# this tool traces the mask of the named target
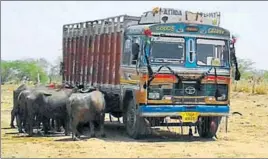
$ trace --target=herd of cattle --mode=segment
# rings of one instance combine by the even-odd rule
[[[65,135],[69,135],[72,131],[72,140],[79,140],[81,133],[81,124],[89,124],[90,130],[90,136],[93,137],[95,136],[95,127],[100,127],[100,132],[102,137],[105,137],[104,127],[105,113],[105,101],[103,93],[97,90],[92,90],[82,91],[76,87],[74,88],[68,88],[52,89],[46,86],[38,85],[32,87],[22,84],[17,89],[13,91],[13,99],[14,105],[11,114],[11,121],[10,126],[15,129],[14,123],[15,117],[16,119],[17,127],[19,132],[22,133],[24,132],[31,136],[33,135],[33,128],[42,129],[46,135],[50,129],[55,128],[55,124],[58,132],[60,130],[60,126],[64,127]]]

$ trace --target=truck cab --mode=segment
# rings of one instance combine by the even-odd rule
[[[155,126],[171,125],[190,126],[190,132],[192,132],[191,127],[197,127],[200,137],[211,137],[215,136],[222,117],[227,117],[229,113],[231,74],[231,45],[230,32],[219,26],[220,18],[220,13],[194,13],[175,9],[159,8],[157,12],[153,11],[145,13],[141,18],[139,25],[134,25],[127,28],[124,35],[124,45],[122,57],[122,70],[127,84],[136,79],[135,85],[139,84],[134,103],[138,106],[136,113],[150,124],[150,127]],[[128,130],[130,135],[132,131],[131,127],[135,129],[135,123],[130,123]],[[172,120],[168,123],[164,123],[167,118]],[[135,132],[132,136],[136,136]],[[125,116],[132,116],[130,114]]]

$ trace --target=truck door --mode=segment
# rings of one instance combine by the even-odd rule
[[[186,42],[186,58],[185,67],[190,68],[195,68],[196,66],[196,46],[195,48],[196,44],[196,38],[188,37],[189,38],[185,38]]]

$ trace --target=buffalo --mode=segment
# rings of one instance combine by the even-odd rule
[[[44,129],[44,133],[47,134],[48,132],[49,124],[49,120],[52,119],[58,119],[58,120],[67,122],[68,120],[68,116],[66,108],[66,101],[70,96],[71,94],[77,90],[75,87],[74,89],[54,90],[45,90],[47,91],[35,89],[27,97],[27,121],[28,127],[29,133],[28,131],[29,136],[32,136],[33,132],[33,123],[35,114],[38,114],[40,118],[41,117]],[[64,123],[64,129],[66,130],[66,128],[68,124]],[[65,135],[67,135],[67,130],[66,132],[65,130]]]
[[[77,129],[79,123],[85,123],[89,122],[90,128],[90,135],[91,137],[95,137],[95,122],[98,122],[100,127],[101,137],[105,137],[104,128],[105,112],[105,108],[106,104],[105,101],[104,96],[100,91],[96,90],[93,91],[89,93],[73,93],[69,98],[67,101],[67,108],[69,119],[70,126],[72,130],[72,139],[75,140],[79,140],[80,134],[80,133]]]
[[[11,121],[10,126],[11,128],[15,128],[14,123],[15,118],[18,112],[18,97],[21,92],[30,88],[24,84],[23,84],[21,85],[17,88],[17,89],[13,91],[13,107],[11,113]],[[17,122],[18,124],[18,121]]]

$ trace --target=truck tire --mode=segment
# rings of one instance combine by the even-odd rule
[[[147,126],[144,118],[139,116],[137,112],[136,105],[136,103],[134,99],[132,97],[128,103],[126,110],[124,113],[124,120],[126,128],[127,133],[131,138],[135,139],[139,139],[143,137],[149,133],[149,130]]]
[[[221,117],[202,117],[200,124],[198,124],[198,132],[200,137],[203,138],[212,138],[216,135],[221,119]]]

